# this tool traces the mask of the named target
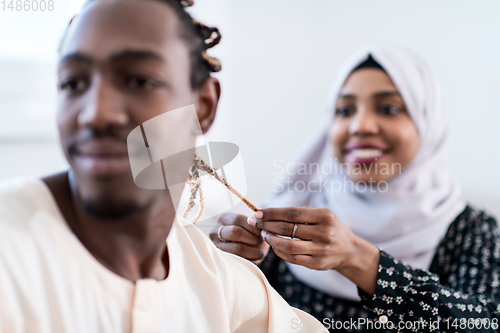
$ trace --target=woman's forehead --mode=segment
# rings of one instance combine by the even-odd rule
[[[339,97],[347,95],[374,95],[381,92],[399,92],[389,76],[382,70],[373,68],[363,68],[353,72],[349,75],[339,92]]]

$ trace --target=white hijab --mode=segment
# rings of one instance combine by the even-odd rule
[[[318,133],[295,164],[296,171],[306,165],[308,170],[311,163],[319,163],[319,171],[312,174],[301,172],[293,172],[286,177],[279,193],[274,192],[265,205],[276,207],[297,206],[328,207],[358,236],[368,241],[392,256],[415,268],[428,269],[435,254],[436,249],[451,223],[465,208],[466,204],[462,197],[461,189],[451,174],[447,152],[449,136],[441,92],[436,76],[426,61],[412,51],[405,48],[376,44],[360,49],[342,65],[334,79],[327,102],[327,117]],[[367,59],[368,55],[381,65],[392,80],[402,97],[420,136],[420,146],[416,157],[403,171],[388,182],[388,189],[371,193],[360,188],[351,191],[351,186],[343,187],[347,176],[335,159],[328,138],[328,131],[334,118],[334,112],[337,96],[346,79],[356,67]],[[333,296],[351,300],[359,300],[356,285],[335,270],[319,271],[287,263],[292,273],[305,284]],[[334,191],[319,190],[319,186],[311,191],[297,192],[294,188],[303,188],[302,183],[325,182],[325,180],[335,182]],[[293,186],[300,181],[300,186]]]

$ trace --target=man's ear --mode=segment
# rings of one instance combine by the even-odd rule
[[[214,122],[219,100],[221,93],[221,89],[219,81],[215,78],[209,77],[204,83],[197,93],[197,100],[196,109],[202,132],[205,134],[210,128]]]

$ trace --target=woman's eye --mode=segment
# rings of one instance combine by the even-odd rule
[[[335,115],[343,117],[347,117],[352,115],[355,113],[355,109],[354,108],[346,107],[340,107],[336,109],[335,114]]]
[[[154,80],[146,78],[140,77],[131,77],[126,80],[127,87],[133,89],[146,90],[150,90],[154,88],[158,85]]]
[[[62,90],[67,90],[70,92],[74,93],[78,93],[83,91],[87,88],[87,84],[86,80],[82,79],[72,79],[70,80],[64,81],[60,86],[61,91]]]
[[[384,105],[380,107],[380,113],[384,115],[394,115],[398,114],[402,112],[402,109],[398,107],[389,105]]]

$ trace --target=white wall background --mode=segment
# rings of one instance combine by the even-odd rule
[[[223,70],[218,76],[222,84],[223,94],[217,120],[207,139],[214,141],[229,141],[239,145],[245,166],[249,198],[258,203],[273,187],[273,173],[278,171],[272,164],[277,159],[291,161],[323,116],[326,94],[330,80],[339,64],[351,53],[367,43],[382,41],[406,45],[421,53],[433,66],[442,82],[447,101],[452,137],[451,157],[455,174],[463,186],[466,198],[500,217],[500,173],[496,171],[500,161],[498,153],[500,113],[497,100],[500,90],[500,45],[498,41],[500,2],[492,0],[479,2],[447,0],[418,2],[389,0],[368,1],[242,0],[198,0],[192,10],[193,14],[202,21],[219,27],[223,35],[222,43],[211,52],[223,61]],[[0,179],[16,176],[37,176],[64,169],[66,165],[58,147],[54,123],[55,84],[51,75],[56,59],[55,50],[64,27],[80,5],[80,1],[55,2],[57,14],[0,12]]]

